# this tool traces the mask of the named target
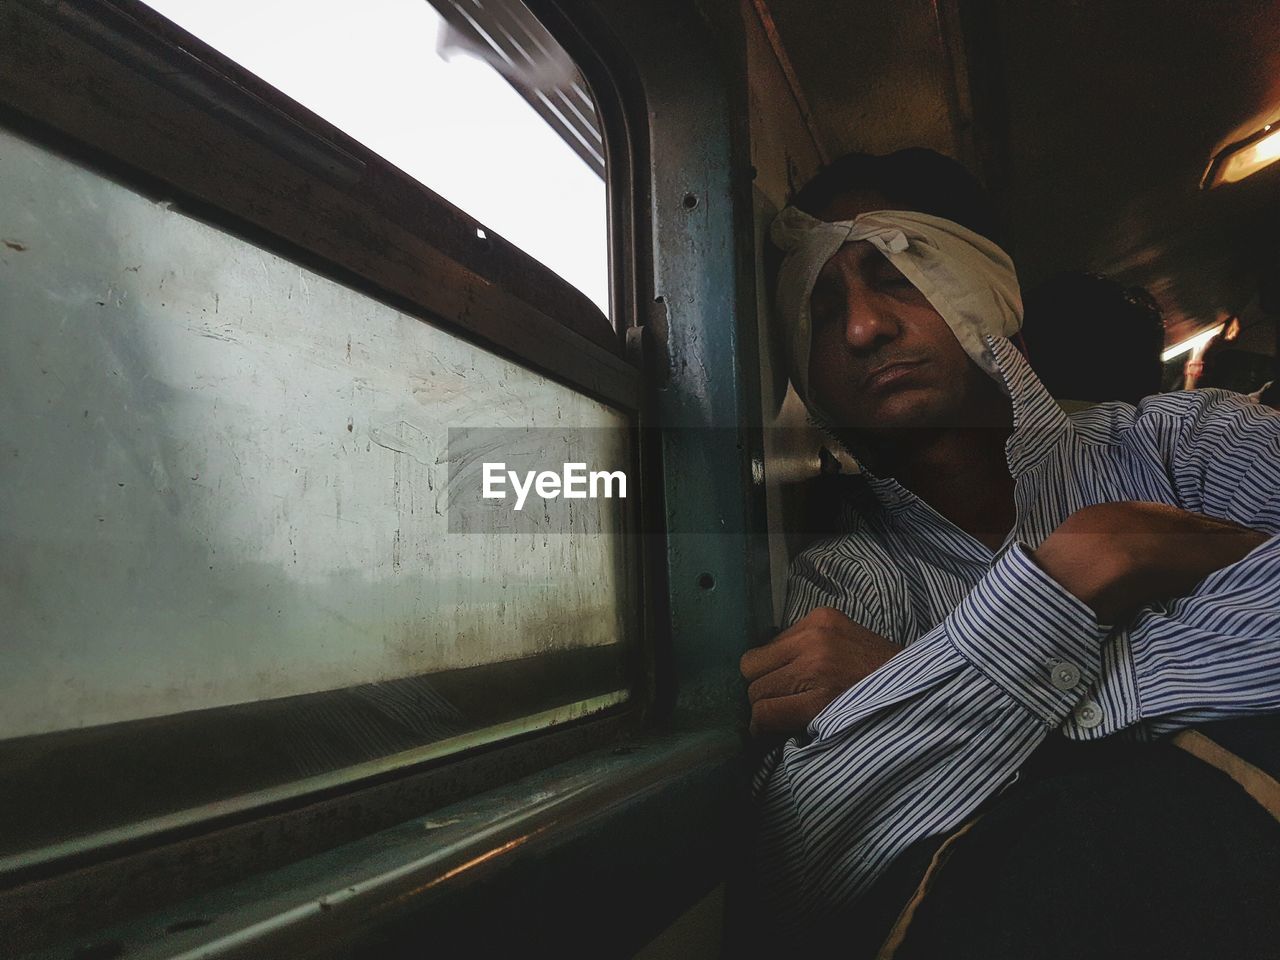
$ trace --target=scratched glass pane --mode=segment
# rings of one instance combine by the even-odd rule
[[[594,428],[586,436],[625,437],[626,419],[618,412],[423,322],[158,203],[11,134],[0,131],[0,319],[6,347],[0,353],[0,607],[6,616],[0,654],[0,740],[283,697],[622,643],[628,538],[594,533],[557,536],[452,534],[447,530],[446,446],[449,427]],[[622,506],[617,500],[586,500],[581,509],[601,512],[586,529],[616,530]],[[626,457],[626,444],[603,439],[593,455],[604,461]]]

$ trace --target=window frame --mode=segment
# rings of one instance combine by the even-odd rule
[[[737,657],[772,631],[763,485],[758,391],[744,41],[737,10],[665,0],[642,6],[627,0],[526,0],[575,60],[595,92],[610,152],[611,292],[623,356],[639,368],[644,592],[641,665],[643,689],[630,710],[454,758],[446,767],[396,775],[292,810],[280,811],[0,893],[0,929],[23,930],[26,943],[62,941],[104,951],[142,948],[146,955],[259,956],[266,936],[276,956],[417,956],[422,945],[474,947],[476,931],[523,950],[533,929],[598,956],[628,956],[691,901],[735,873],[745,784],[744,705]],[[344,859],[360,835],[410,864],[414,851],[381,825],[472,811],[492,800],[511,835],[475,830],[449,852],[452,860],[351,901],[354,913],[314,901],[270,914],[227,905],[227,898],[289,891],[281,864],[319,865],[338,897],[346,895]],[[597,774],[572,814],[537,814],[536,801],[575,789],[584,770]],[[721,534],[670,532],[667,503]],[[14,27],[13,7],[52,8],[56,0],[3,0],[4,29]],[[495,924],[477,897],[509,913],[514,905],[530,923]],[[136,175],[135,167],[90,150],[92,161]],[[32,126],[46,136],[59,126],[43,121]],[[222,904],[216,927],[201,922]],[[0,62],[0,102],[9,93]],[[67,137],[64,152],[86,149]],[[2,106],[6,123],[19,114]]]
[[[8,114],[66,137],[60,147],[200,218],[434,322],[615,407],[630,411],[639,409],[640,373],[626,355],[624,337],[584,294],[487,227],[306,108],[138,0],[83,0],[75,5],[13,0],[7,15],[14,40],[2,65],[0,103]],[[627,317],[627,298],[618,296],[614,316]],[[626,167],[625,152],[618,151],[609,164]]]
[[[628,528],[638,534],[654,509],[642,460],[643,373],[635,336],[634,202],[630,130],[614,88],[593,89],[608,152],[612,324],[587,297],[542,264],[327,122],[137,0],[83,0],[77,4],[8,0],[0,10],[0,30],[13,39],[0,63],[0,124],[175,208],[483,347],[623,412],[632,421],[634,482],[626,507]],[[651,557],[661,538],[634,536],[639,575],[630,588],[635,611],[627,668],[632,693],[628,702],[579,720],[469,748],[453,754],[362,766],[360,773],[300,793],[265,796],[205,818],[160,827],[87,849],[68,848],[55,857],[37,858],[0,876],[0,920],[22,918],[23,940],[35,943],[64,930],[68,910],[86,927],[252,872],[315,853],[558,762],[637,730],[654,708],[652,619],[643,600],[661,573]],[[596,61],[580,67],[590,80],[605,77]],[[590,55],[582,45],[570,55]]]

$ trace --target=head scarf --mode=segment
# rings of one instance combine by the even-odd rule
[[[773,220],[770,239],[786,253],[778,277],[777,304],[779,315],[786,331],[792,380],[800,396],[812,410],[817,408],[809,392],[808,373],[812,339],[810,299],[822,266],[847,242],[868,241],[924,295],[949,326],[966,353],[1002,386],[1006,386],[984,337],[993,336],[1010,337],[1021,328],[1022,306],[1016,273],[1010,257],[996,243],[956,222],[918,212],[893,210],[862,213],[852,221],[826,222],[789,205]]]

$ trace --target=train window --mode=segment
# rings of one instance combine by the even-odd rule
[[[151,6],[402,169],[564,277],[608,314],[607,218],[603,143],[594,103],[573,63],[518,0],[442,0],[434,6],[420,0],[383,0],[355,5],[334,0],[318,3],[307,0],[234,0],[213,4],[198,0],[147,0]]]
[[[137,71],[136,43],[119,62],[88,49],[66,58],[106,88],[117,82],[173,112],[167,121],[112,141],[118,128],[68,111],[58,138],[1,116],[0,316],[9,348],[0,353],[6,481],[0,491],[0,602],[7,614],[0,675],[0,876],[331,790],[602,711],[633,699],[639,562],[633,501],[609,494],[556,503],[525,524],[511,502],[480,499],[481,461],[524,463],[545,454],[631,477],[635,388],[602,387],[600,368],[634,374],[571,314],[588,303],[545,267],[480,280],[454,255],[402,231],[419,288],[394,270],[405,250],[368,239],[397,225],[374,207],[385,179],[367,189],[368,219],[351,218],[336,250],[361,255],[329,271],[322,257],[291,257],[292,243],[324,247],[295,210],[284,241],[158,200],[143,171],[67,145],[76,134],[119,154],[145,139],[144,163],[159,166],[194,149],[178,124],[216,124],[240,110],[211,111],[183,87],[185,99],[163,99],[166,71]],[[278,179],[272,191],[244,175],[227,202],[231,215],[254,214],[296,191]],[[349,198],[302,169],[310,203],[299,206],[324,227]],[[413,184],[435,236],[472,221]],[[279,161],[259,139],[244,147],[245,170]],[[424,154],[469,149],[455,134],[417,144]],[[287,6],[302,24],[326,20],[307,7],[257,4],[266,19]],[[538,177],[534,167],[507,155],[505,174]],[[76,44],[35,19],[39,42]],[[366,184],[383,169],[352,154]],[[20,82],[9,79],[4,96],[25,109]],[[509,308],[506,329],[475,318]],[[433,45],[429,28],[399,56]],[[603,239],[597,230],[585,259],[595,263]],[[36,104],[47,88],[36,81],[25,95]],[[346,38],[359,32],[348,18],[336,29]],[[195,162],[163,168],[175,180]],[[585,358],[570,370],[567,343]],[[45,62],[34,43],[31,76]],[[437,299],[419,309],[415,291]]]

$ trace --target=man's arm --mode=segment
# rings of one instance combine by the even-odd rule
[[[1130,632],[1134,683],[1141,718],[1149,723],[1153,732],[1160,734],[1214,720],[1280,712],[1280,537],[1272,537],[1242,560],[1210,576],[1189,596],[1174,601],[1165,608],[1144,609],[1135,620]]]
[[[1228,520],[1221,520],[1164,504],[1140,502],[1116,502],[1093,505],[1079,510],[1058,526],[1034,553],[1037,563],[1068,591],[1088,605],[1102,622],[1124,623],[1146,604],[1188,595],[1209,575],[1237,562],[1268,539],[1268,535]]]
[[[1224,567],[1165,606],[1141,611],[1130,627],[1129,680],[1114,686],[1133,691],[1135,712],[1157,734],[1207,721],[1280,711],[1280,539],[1256,536],[1254,548],[1245,558]],[[1280,533],[1280,413],[1248,402],[1233,393],[1211,390],[1145,400],[1139,411],[1139,429],[1147,421],[1164,435],[1169,467],[1182,507],[1275,535]],[[1219,549],[1230,537],[1213,537],[1208,549]]]
[[[808,724],[809,741],[791,740],[772,756],[756,781],[762,816],[758,870],[785,924],[853,901],[910,843],[959,824],[1006,781],[1053,727],[1060,725],[1098,673],[1103,631],[1090,609],[1045,573],[1024,546],[1016,546],[1003,556],[944,622],[835,698]],[[830,551],[802,556],[793,567],[791,591],[875,623],[877,611],[862,611],[850,600],[863,594],[857,568],[841,571],[842,557]],[[832,643],[841,640],[836,618],[826,612],[824,633]],[[845,635],[846,642],[868,645],[864,630]],[[760,696],[753,705],[758,727],[763,717],[759,705],[777,697]],[[743,665],[750,675],[755,658],[749,654]]]
[[[1276,572],[1265,553],[1226,581],[1201,582],[1212,573],[1237,564],[1280,528],[1280,415],[1222,390],[1153,397],[1141,405],[1130,442],[1149,450],[1154,440],[1168,469],[1182,508],[1164,504],[1130,502],[1094,504],[1068,517],[1033,554],[1037,564],[1061,586],[1092,609],[1101,623],[1125,624],[1146,604],[1183,598],[1167,613],[1147,610],[1132,628],[1132,647],[1124,636],[1111,650],[1096,694],[1107,706],[1102,723],[1087,734],[1095,738],[1144,720],[1163,718],[1156,730],[1178,726],[1173,714],[1202,719],[1272,711],[1280,706],[1280,665],[1277,661],[1275,603],[1264,585],[1276,585]],[[858,666],[889,656],[865,637],[856,653],[835,651],[816,633],[830,624],[805,624],[800,636],[790,630],[772,657],[753,654],[759,662],[743,666],[752,682],[751,701],[762,708],[756,729],[782,731],[814,702],[829,702],[842,682],[848,688],[868,674]],[[772,675],[778,656],[785,653],[789,662]],[[783,701],[768,699],[780,687],[789,694]]]
[[[1161,431],[1180,506],[1188,510],[1226,520],[1272,534],[1280,534],[1280,413],[1249,401],[1239,395],[1216,389],[1148,398],[1138,409],[1137,430]]]
[[[766,766],[757,784],[764,811],[760,866],[769,886],[780,892],[780,908],[796,917],[855,899],[909,843],[959,824],[1013,773],[1050,729],[1060,726],[1099,674],[1103,628],[1096,618],[1121,619],[1142,605],[1189,590],[1213,571],[1235,564],[1266,538],[1256,532],[1163,505],[1126,503],[1093,506],[1072,516],[1034,552],[1019,544],[1002,557],[940,626],[901,652],[834,610],[819,609],[807,614],[773,644],[743,656],[756,731],[794,731],[806,720],[811,742],[790,741]],[[817,585],[850,584],[846,595],[832,595],[830,605],[849,608],[848,597],[857,594],[856,572],[818,568],[841,562],[830,552],[801,558],[793,572],[792,593],[821,598]]]

